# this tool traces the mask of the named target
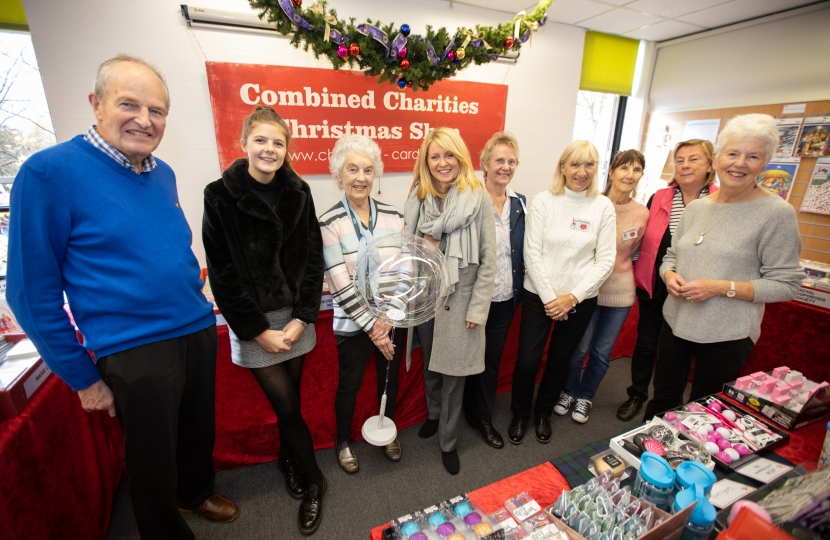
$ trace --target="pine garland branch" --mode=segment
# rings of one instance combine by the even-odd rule
[[[436,82],[452,76],[473,64],[478,65],[489,63],[508,50],[519,51],[530,35],[547,21],[546,13],[553,0],[541,0],[531,14],[519,14],[515,19],[496,26],[476,25],[474,29],[461,28],[452,33],[443,27],[436,29],[428,25],[424,36],[409,32],[405,24],[397,28],[394,23],[383,24],[379,21],[365,21],[386,34],[390,46],[400,34],[407,36],[405,58],[388,55],[388,47],[372,37],[357,31],[356,19],[341,20],[334,9],[327,9],[325,0],[319,0],[306,10],[296,3],[290,6],[312,29],[306,28],[304,24],[295,24],[280,4],[281,0],[249,0],[251,7],[260,11],[259,17],[274,25],[279,33],[290,38],[290,42],[294,47],[309,51],[318,59],[324,55],[336,70],[346,65],[362,70],[366,76],[377,78],[379,83],[397,84],[400,88],[427,89]],[[342,44],[326,38],[326,20],[338,22],[329,26],[341,34]],[[432,45],[438,63],[430,59],[428,43]],[[448,55],[443,54],[454,38],[456,42]]]

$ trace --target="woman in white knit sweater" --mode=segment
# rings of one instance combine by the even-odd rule
[[[588,421],[594,395],[608,368],[613,348],[621,329],[636,298],[632,256],[637,251],[643,236],[649,216],[649,210],[643,205],[633,200],[636,187],[643,175],[646,160],[641,152],[632,149],[617,153],[610,167],[608,185],[604,193],[614,205],[616,217],[616,258],[611,276],[603,283],[599,291],[597,308],[571,360],[570,373],[564,392],[554,408],[555,414],[564,415],[573,407],[572,419],[580,423]],[[590,355],[584,374],[582,370],[584,357],[590,349]]]
[[[518,356],[513,375],[511,407],[514,415],[507,433],[512,444],[521,444],[532,408],[535,416],[535,434],[538,442],[547,443],[551,437],[550,416],[568,377],[571,358],[590,321],[597,304],[598,289],[611,273],[616,255],[616,219],[613,205],[608,198],[599,196],[596,184],[597,150],[589,141],[576,141],[567,146],[559,160],[551,187],[534,198],[528,213],[524,243],[524,256],[526,271],[522,301],[523,309],[520,331]],[[532,402],[535,381],[553,320],[557,323],[550,338],[547,363],[534,408]]]

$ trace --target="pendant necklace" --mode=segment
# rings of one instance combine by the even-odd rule
[[[712,208],[706,222],[704,229],[699,236],[695,237],[693,243],[695,245],[699,245],[703,242],[705,234],[709,232],[739,204],[755,189],[756,185],[754,184],[750,190],[733,206],[710,227],[708,226],[714,210],[717,204],[717,202],[713,203]],[[720,192],[718,192],[718,201],[720,197]]]

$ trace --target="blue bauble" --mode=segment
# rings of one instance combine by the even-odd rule
[[[404,24],[400,26],[400,31],[404,36],[408,36],[409,35],[411,30],[409,25],[408,24]]]
[[[406,88],[407,84],[406,80],[402,78],[399,78],[397,82],[398,87],[402,89]]]
[[[461,60],[457,58],[453,61],[456,65],[460,64]]]

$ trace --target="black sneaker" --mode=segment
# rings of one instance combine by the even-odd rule
[[[577,399],[572,415],[572,419],[577,422],[583,424],[587,422],[589,418],[590,411],[592,406],[592,402],[586,399],[581,399]]]
[[[576,398],[563,392],[560,396],[554,408],[554,412],[558,415],[562,416],[568,413],[570,409],[573,405],[576,400]]]

